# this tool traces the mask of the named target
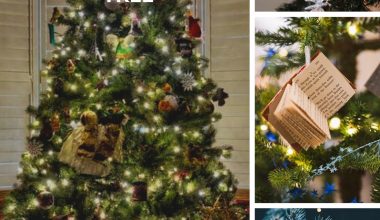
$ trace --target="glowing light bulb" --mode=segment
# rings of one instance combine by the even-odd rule
[[[99,111],[102,107],[102,105],[98,103],[97,105],[96,103],[96,107]]]
[[[356,36],[359,30],[358,31],[358,26],[355,24],[351,24],[350,26],[349,24],[348,31],[349,35],[354,36]]]
[[[168,46],[164,46],[163,48],[162,46],[162,52],[164,53],[168,53],[169,51],[169,47]]]
[[[330,129],[333,130],[338,130],[341,126],[341,122],[340,118],[336,117],[334,117],[330,120],[329,125]]]
[[[192,193],[195,189],[195,184],[192,182],[191,182],[187,184],[186,187],[186,192],[188,193]]]
[[[70,86],[70,90],[75,91],[77,91],[78,87],[77,85],[73,84]]]
[[[319,213],[323,210],[320,208],[318,208],[317,211]]]
[[[105,26],[105,31],[110,31],[111,29],[111,27],[109,26]]]
[[[17,207],[13,204],[11,204],[7,207],[8,211],[12,211]]]
[[[79,49],[78,51],[78,55],[81,57],[85,55],[86,53],[86,51],[82,49]]]
[[[351,127],[347,129],[347,133],[352,136],[353,135],[357,133],[358,131],[358,129],[353,127]]]
[[[94,199],[94,203],[97,204],[101,203],[100,202],[100,199],[98,197]]]
[[[126,176],[130,176],[131,174],[131,172],[127,170],[124,172],[125,177]]]
[[[112,75],[115,76],[119,73],[118,72],[115,68],[113,71],[112,69]]]
[[[290,147],[288,147],[287,150],[286,154],[289,156],[294,154],[294,150]]]
[[[63,187],[64,186],[68,186],[69,185],[69,181],[67,179],[63,179],[62,182]]]
[[[286,48],[281,48],[279,51],[280,58],[281,57],[286,57],[288,54],[288,50],[284,49]]]
[[[67,54],[68,53],[64,50],[62,50],[61,53],[62,56],[66,56]]]
[[[89,23],[91,22],[86,21],[83,26],[86,28],[89,28],[91,24]]]
[[[144,102],[144,108],[149,109],[150,108],[150,104],[146,102],[145,104]]]
[[[206,194],[205,191],[201,190],[200,190],[198,193],[200,197],[206,196],[204,195]]]
[[[177,146],[173,148],[174,153],[179,153],[181,151],[180,147]]]
[[[46,182],[48,187],[51,189],[54,189],[56,187],[56,183],[55,185],[54,181],[50,180],[46,180],[48,181]]]
[[[379,130],[379,124],[375,122],[371,124],[371,128],[375,130]]]
[[[169,18],[171,22],[173,22],[177,19],[176,18],[174,15]]]
[[[144,92],[144,88],[142,86],[138,86],[140,87],[137,87],[136,91],[139,93],[143,93]]]
[[[268,126],[264,124],[260,126],[260,130],[263,131],[267,131],[268,130]]]
[[[98,16],[98,17],[100,20],[104,20],[105,18],[105,14],[104,13],[100,13]]]
[[[84,15],[85,15],[83,11],[79,11],[81,12],[78,12],[78,14],[80,17],[84,17]]]

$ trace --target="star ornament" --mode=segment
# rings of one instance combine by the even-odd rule
[[[335,188],[335,184],[332,184],[326,183],[324,190],[324,194],[327,195],[331,195],[335,190],[336,192]]]
[[[327,7],[332,5],[329,2],[329,0],[304,0],[307,2],[311,2],[315,4],[313,5],[311,5],[305,8],[305,10],[315,12],[322,12],[324,11],[324,7]]]

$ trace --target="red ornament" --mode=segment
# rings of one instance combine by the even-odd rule
[[[60,127],[60,119],[58,114],[54,114],[50,121],[51,127],[53,131],[54,132],[55,132],[59,131]]]
[[[178,182],[182,181],[187,177],[189,176],[189,172],[187,171],[179,171],[175,173],[174,174],[174,180]]]
[[[201,28],[199,24],[199,19],[195,19],[194,17],[190,15],[188,18],[188,34],[190,37],[194,37],[197,38],[201,37],[202,33]]]

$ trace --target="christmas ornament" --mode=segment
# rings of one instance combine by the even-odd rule
[[[128,59],[132,57],[133,55],[134,48],[132,45],[134,41],[134,36],[130,34],[129,35],[125,37],[122,41],[120,41],[116,49],[116,58],[121,59]]]
[[[313,5],[311,5],[305,8],[305,10],[309,10],[315,12],[322,12],[324,11],[324,7],[328,7],[332,5],[329,2],[329,0],[304,0],[307,2],[311,2],[315,4]]]
[[[266,132],[265,137],[266,135],[266,137],[269,142],[273,142],[273,143],[278,141],[278,138],[273,132],[270,131]]]
[[[120,125],[114,124],[98,124],[98,118],[95,112],[87,111],[81,115],[81,121],[82,125],[75,129],[71,133],[64,143],[58,157],[61,162],[68,164],[77,170],[79,173],[98,176],[107,176],[111,169],[111,164],[109,159],[112,159],[116,161],[122,161],[122,146],[125,136],[123,131],[120,127]]]
[[[127,27],[131,25],[131,19],[129,15],[124,15],[122,18],[121,22],[123,27]]]
[[[38,140],[34,139],[32,139],[28,141],[28,143],[27,150],[32,157],[36,157],[41,155],[42,153],[43,148],[43,144],[41,144]]]
[[[37,196],[37,200],[40,208],[44,209],[46,210],[51,208],[54,204],[54,197],[52,193],[47,191],[43,191],[45,192],[42,192]]]
[[[113,34],[108,34],[106,37],[106,43],[112,47],[115,52],[119,44],[119,37]]]
[[[55,25],[58,21],[59,19],[63,17],[63,16],[57,7],[56,6],[53,10],[53,12],[52,16],[48,25],[49,33],[49,40],[50,44],[55,45],[56,41],[55,36]]]
[[[50,122],[50,123],[53,133],[58,132],[60,128],[60,119],[58,114],[55,114],[51,117]]]
[[[76,67],[72,59],[68,59],[70,60],[67,60],[67,64],[65,65],[67,65],[67,69],[68,73],[72,74],[73,73],[75,72]]]
[[[124,117],[122,121],[122,125],[124,125],[125,126],[128,122],[130,118],[127,114],[124,114]]]
[[[101,81],[96,85],[96,89],[99,91],[103,89],[107,86],[108,86],[108,80],[106,79],[101,79]]]
[[[184,38],[178,38],[175,40],[177,47],[177,52],[179,52],[180,53],[182,57],[187,58],[191,57],[193,54],[193,50],[194,46],[191,40]]]
[[[175,181],[178,182],[185,180],[188,176],[189,178],[190,173],[188,171],[184,170],[183,171],[179,171],[175,173],[174,174],[173,176]]]
[[[129,33],[130,35],[135,36],[141,36],[143,34],[141,29],[140,28],[140,21],[136,14],[135,13],[132,17],[131,15],[131,27]]]
[[[370,78],[369,79],[365,85],[367,89],[375,95],[379,97],[380,97],[380,85],[379,87],[380,79],[380,63],[377,68]]]
[[[64,118],[66,123],[70,122],[71,118],[71,112],[69,107],[64,107],[63,109],[62,116],[63,114],[63,118]]]
[[[109,1],[111,2],[105,1],[104,0],[104,4],[107,9],[113,12],[117,12],[115,11],[122,9],[122,7],[120,3],[121,2],[113,1]]]
[[[164,99],[160,101],[158,107],[160,111],[165,112],[170,112],[178,109],[178,98],[176,96],[170,95],[166,95]]]
[[[224,106],[225,104],[225,98],[226,100],[229,96],[228,93],[225,93],[223,88],[218,88],[215,95],[212,98],[212,99],[214,102],[218,101],[218,106]]]
[[[147,183],[143,182],[136,182],[131,185],[133,185],[132,200],[135,201],[147,201]]]
[[[185,91],[192,91],[194,83],[195,83],[194,77],[192,73],[187,73],[183,75],[181,79],[181,83],[184,90]]]
[[[188,35],[191,37],[197,38],[201,37],[202,33],[201,28],[199,24],[199,19],[195,19],[192,15],[188,16]]]
[[[187,154],[187,158],[191,164],[198,165],[203,165],[206,161],[204,157],[203,156],[202,150],[201,146],[192,144],[189,144]]]
[[[166,83],[163,87],[163,91],[166,93],[171,93],[172,91],[172,86],[170,84]]]
[[[54,81],[54,87],[53,87],[55,94],[59,95],[63,95],[64,93],[64,81],[60,78],[56,78]]]
[[[44,120],[43,125],[42,123],[42,128],[40,132],[39,139],[42,140],[50,140],[52,138],[53,134],[53,130],[52,128],[49,120]]]

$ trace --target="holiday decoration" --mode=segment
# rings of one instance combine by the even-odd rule
[[[380,64],[379,64],[375,71],[369,79],[365,85],[367,89],[377,96],[380,97],[380,89],[379,85],[380,79]]]
[[[139,202],[143,201],[147,201],[147,183],[143,182],[135,182],[134,184],[133,182],[133,186],[132,199],[133,201],[137,201]]]
[[[54,114],[51,118],[50,120],[50,124],[53,132],[55,133],[55,132],[59,131],[60,127],[60,119],[58,114]]]
[[[218,102],[218,106],[224,106],[225,104],[225,99],[226,99],[230,96],[226,93],[225,93],[223,88],[218,88],[215,95],[212,98],[212,99],[215,103],[216,101]]]
[[[159,110],[165,112],[169,112],[174,111],[178,109],[178,98],[176,96],[170,95],[166,95],[164,99],[159,102],[158,107]]]
[[[67,62],[67,69],[68,73],[72,74],[73,73],[74,73],[76,68],[74,63],[73,60],[69,59]]]
[[[38,204],[42,209],[46,209],[46,210],[51,208],[54,204],[54,197],[52,193],[47,191],[46,191],[39,193],[37,197]]]
[[[104,1],[104,4],[107,9],[114,12],[120,9],[122,9],[122,6],[120,2],[114,1]]]
[[[187,73],[183,75],[181,79],[182,86],[185,92],[186,91],[192,91],[193,89],[194,84],[195,82],[194,77],[192,73]]]
[[[40,132],[39,137],[42,140],[48,140],[52,138],[53,134],[53,130],[51,126],[50,120],[44,120],[42,124],[42,128]]]
[[[116,49],[116,57],[119,59],[128,59],[132,57],[134,49],[133,48],[132,44],[134,40],[134,36],[131,34],[127,35],[122,41],[120,41]]]
[[[4,219],[87,219],[91,220],[136,219],[204,219],[203,207],[211,207],[220,196],[228,205],[234,197],[237,182],[232,174],[220,160],[232,150],[213,147],[216,134],[215,124],[221,117],[221,113],[214,113],[214,106],[209,97],[215,93],[216,83],[202,74],[207,66],[207,59],[200,54],[193,56],[193,50],[199,40],[189,36],[186,27],[187,16],[183,16],[191,6],[189,0],[156,0],[152,3],[141,3],[112,0],[68,0],[63,19],[58,19],[54,25],[64,27],[65,32],[51,52],[53,58],[45,62],[47,68],[41,71],[41,81],[45,82],[38,100],[38,106],[28,106],[27,111],[32,119],[26,132],[37,142],[31,147],[36,149],[21,155],[17,185],[2,203],[0,212]],[[239,207],[225,206],[225,213],[236,213]],[[186,80],[181,77],[187,73],[192,73]],[[41,194],[41,202],[37,195],[42,191],[47,193]],[[220,174],[216,179],[215,172]]]
[[[141,29],[140,28],[140,22],[138,18],[136,17],[134,18],[132,18],[131,24],[131,28],[129,34],[130,35],[135,36],[139,36],[143,34]]]
[[[267,63],[264,67],[258,71],[256,81],[256,120],[255,144],[256,172],[256,201],[265,202],[347,202],[358,201],[369,202],[380,201],[380,196],[377,192],[380,188],[378,158],[378,145],[376,140],[380,139],[378,105],[377,99],[367,92],[358,92],[346,103],[350,96],[353,87],[350,82],[359,82],[364,79],[357,71],[359,65],[367,65],[368,60],[372,60],[371,53],[367,54],[364,60],[359,61],[358,57],[363,51],[380,49],[379,45],[371,46],[380,42],[380,37],[367,38],[367,33],[359,37],[358,32],[376,33],[380,25],[378,18],[285,18],[285,26],[273,31],[263,29],[256,31],[256,42],[260,51],[268,51],[259,56],[258,64]],[[321,141],[317,148],[306,151],[302,148],[298,151],[288,146],[286,142],[277,138],[282,135],[277,125],[266,123],[265,118],[260,116],[268,104],[272,105],[277,101],[284,106],[271,110],[283,119],[288,115],[294,122],[299,116],[294,115],[301,109],[309,109],[300,111],[308,121],[317,115],[316,109],[330,117],[321,117],[314,125],[323,123],[326,131],[330,130],[331,140]],[[293,123],[289,121],[282,123],[286,129],[290,129],[289,136],[304,135],[308,133],[317,136],[321,132],[307,132],[302,122]],[[289,92],[282,95],[286,98],[275,96],[279,90],[286,90],[287,84],[279,79],[284,79],[285,74],[305,64],[307,63],[294,77],[290,76],[291,85]],[[317,50],[323,51],[332,67],[327,69],[326,63],[319,60],[317,66],[315,61],[320,55]],[[363,173],[374,180],[369,187],[362,187]],[[298,104],[296,108],[287,108],[296,99],[305,101]],[[297,78],[316,65],[317,68],[302,77],[304,80]],[[318,54],[308,62],[308,48],[310,48],[310,54],[314,53]],[[286,57],[280,55],[280,50],[287,50],[288,54]],[[296,84],[303,91],[298,93],[296,88],[291,88]],[[335,7],[334,2],[330,0],[331,7],[324,8],[328,10]],[[340,71],[345,77],[336,80]],[[363,197],[363,192],[371,194],[371,197]],[[327,32],[329,36],[327,41],[320,41],[325,38]],[[314,138],[305,138],[308,142]],[[304,32],[303,36],[296,35]],[[339,72],[331,71],[336,68]],[[317,86],[321,90],[314,90]],[[267,28],[273,30],[273,26]],[[307,93],[306,97],[301,93]],[[316,102],[312,100],[320,99]],[[305,103],[309,103],[307,108]]]
[[[108,34],[106,37],[106,41],[108,45],[110,45],[113,49],[113,50],[117,51],[116,50],[119,44],[119,37],[114,34]]]
[[[318,53],[308,66],[304,67],[296,74],[290,80],[280,91],[264,110],[263,115],[266,120],[268,120],[281,136],[286,144],[291,146],[298,151],[302,148],[307,150],[310,146],[314,148],[325,142],[325,140],[331,138],[327,119],[337,112],[356,92],[349,82],[322,53]],[[321,74],[315,75],[316,72]],[[324,85],[322,90],[320,88]]]
[[[124,134],[119,125],[114,124],[104,125],[99,125],[96,113],[91,111],[87,111],[82,114],[81,118],[82,126],[80,126],[73,131],[64,143],[61,151],[59,155],[60,162],[66,163],[75,168],[79,173],[100,176],[106,176],[110,173],[111,166],[108,160],[110,157],[118,161],[122,161],[122,151],[121,146],[124,140]]]
[[[199,24],[199,19],[195,19],[191,14],[192,13],[188,12],[188,35],[191,37],[197,38],[201,37],[202,33],[201,28]]]
[[[50,44],[55,45],[56,41],[55,36],[55,26],[54,26],[58,21],[58,20],[62,18],[63,16],[57,7],[54,7],[52,16],[48,25],[49,31],[49,36]]]
[[[41,155],[42,154],[43,146],[39,141],[35,139],[32,139],[28,141],[27,150],[32,157],[36,157]]]
[[[170,84],[166,83],[163,87],[164,92],[167,93],[171,93],[172,91],[172,86]]]
[[[180,52],[181,56],[187,58],[192,56],[193,54],[193,50],[194,46],[191,40],[184,38],[177,38],[175,42],[176,42],[177,47],[177,51]]]
[[[310,6],[309,6],[304,9],[307,10],[308,10],[316,12],[322,12],[324,11],[324,7],[332,6],[331,5],[328,1],[330,0],[304,0],[307,2],[311,2],[315,4]]]

